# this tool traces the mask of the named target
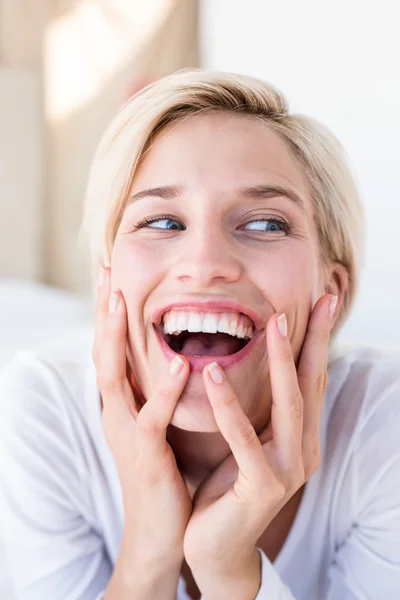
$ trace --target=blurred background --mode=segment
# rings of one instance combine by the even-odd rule
[[[400,346],[400,319],[397,313],[400,293],[400,142],[400,71],[398,65],[400,53],[398,6],[396,0],[337,0],[334,4],[317,0],[287,0],[283,3],[253,0],[0,0],[0,366],[20,347],[30,347],[74,332],[91,321],[89,257],[78,244],[83,198],[91,158],[104,128],[124,101],[149,81],[184,67],[198,67],[239,72],[258,76],[274,84],[287,96],[292,111],[310,114],[330,127],[347,150],[366,207],[367,219],[366,259],[358,302],[339,339],[344,343],[373,345],[396,349]]]

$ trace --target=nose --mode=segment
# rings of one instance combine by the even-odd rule
[[[188,236],[175,256],[174,265],[174,274],[176,278],[185,283],[191,283],[199,288],[208,288],[217,283],[233,283],[240,278],[242,267],[241,263],[233,245],[234,241],[229,240],[220,229],[208,227],[197,231]]]

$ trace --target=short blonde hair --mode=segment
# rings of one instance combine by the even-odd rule
[[[136,94],[122,107],[105,132],[96,150],[90,171],[85,199],[83,220],[80,235],[89,240],[94,291],[100,264],[109,265],[114,241],[124,211],[135,170],[154,135],[172,123],[195,114],[219,110],[252,116],[265,123],[285,140],[310,189],[320,244],[322,263],[338,262],[344,265],[349,275],[349,285],[345,296],[341,314],[335,325],[334,334],[347,317],[353,305],[358,288],[363,249],[364,214],[354,175],[349,166],[346,153],[338,140],[328,128],[313,118],[302,114],[290,114],[287,100],[273,85],[252,77],[224,72],[212,72],[200,69],[184,69],[150,84]]]

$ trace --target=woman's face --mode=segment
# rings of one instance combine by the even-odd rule
[[[158,135],[136,172],[129,197],[150,189],[169,188],[142,194],[127,205],[116,237],[111,259],[112,288],[121,290],[127,306],[128,322],[127,356],[137,383],[147,400],[168,368],[168,359],[163,352],[152,318],[156,310],[171,304],[184,302],[189,307],[198,301],[214,300],[240,303],[244,312],[251,311],[257,315],[263,329],[273,312],[286,312],[289,334],[295,359],[299,357],[311,310],[316,300],[325,292],[326,280],[320,265],[318,240],[310,192],[285,142],[264,124],[252,118],[226,113],[193,116],[170,127]],[[260,334],[241,361],[225,366],[225,372],[238,396],[240,403],[258,432],[269,419],[271,402],[265,334]],[[192,369],[174,414],[171,424],[186,430],[210,432],[218,431],[203,382],[201,370]],[[179,353],[201,354],[205,337],[192,334]],[[221,348],[236,348],[234,338],[225,333]],[[278,186],[298,200],[265,189]],[[140,223],[152,216],[160,220],[138,228]],[[212,347],[202,353],[217,354]],[[206,361],[210,363],[215,359],[211,354]]]

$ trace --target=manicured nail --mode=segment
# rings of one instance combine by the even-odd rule
[[[224,379],[224,376],[222,371],[218,364],[219,363],[213,362],[208,366],[208,370],[210,374],[212,380],[216,383],[222,383]]]
[[[331,298],[329,309],[329,315],[331,322],[332,320],[334,315],[338,300],[338,296],[336,295]]]
[[[113,314],[116,310],[118,305],[119,300],[119,296],[116,293],[112,292],[111,292],[109,300],[109,314]]]
[[[100,268],[98,278],[98,286],[100,289],[103,284],[105,279],[105,271],[101,266]]]
[[[184,365],[183,361],[179,356],[175,356],[173,360],[171,361],[170,366],[170,374],[174,376],[178,374],[182,369]]]
[[[278,329],[282,337],[287,337],[287,321],[285,313],[283,313],[278,317],[277,322]]]

